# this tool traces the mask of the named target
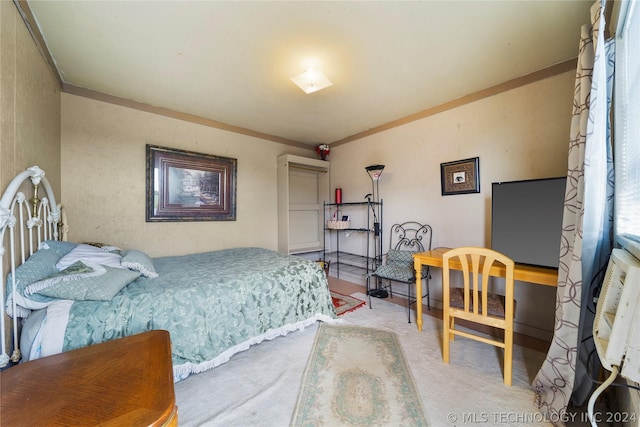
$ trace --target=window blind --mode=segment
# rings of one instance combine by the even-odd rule
[[[623,2],[627,9],[622,11],[620,23],[616,38],[615,90],[614,105],[614,134],[615,196],[615,234],[617,243],[632,250],[637,257],[640,252],[640,48],[640,11],[636,2]]]

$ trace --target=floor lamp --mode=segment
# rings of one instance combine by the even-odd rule
[[[371,207],[373,213],[374,237],[374,271],[381,264],[382,246],[382,232],[380,224],[382,214],[381,209],[379,193],[379,180],[385,166],[380,164],[364,167],[372,181],[372,192],[370,196],[368,194],[367,199]],[[369,290],[370,295],[379,298],[385,298],[388,296],[388,292],[384,289],[378,289]]]

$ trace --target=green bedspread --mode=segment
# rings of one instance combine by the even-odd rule
[[[227,361],[231,355],[265,339],[269,339],[309,325],[318,320],[329,321],[336,318],[325,275],[316,263],[294,256],[287,256],[263,248],[239,248],[191,255],[157,258],[153,261],[159,277],[150,279],[142,277],[131,283],[109,301],[76,301],[71,308],[64,343],[65,351],[154,329],[164,329],[170,332],[176,381],[192,373],[204,371]]]

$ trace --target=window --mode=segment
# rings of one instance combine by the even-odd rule
[[[640,49],[640,12],[637,1],[622,2],[618,29],[616,33],[616,54],[614,108],[614,132],[615,202],[615,234],[616,242],[627,248],[638,257],[640,257]]]

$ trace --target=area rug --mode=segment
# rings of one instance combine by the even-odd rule
[[[328,324],[321,323],[318,327],[314,343],[302,381],[291,424],[293,426],[426,426],[427,424],[415,384],[395,332],[357,326]]]
[[[344,314],[355,310],[361,307],[366,304],[366,302],[357,298],[351,296],[345,295],[339,293],[334,291],[330,291],[333,304],[336,310],[336,314],[340,316]]]

